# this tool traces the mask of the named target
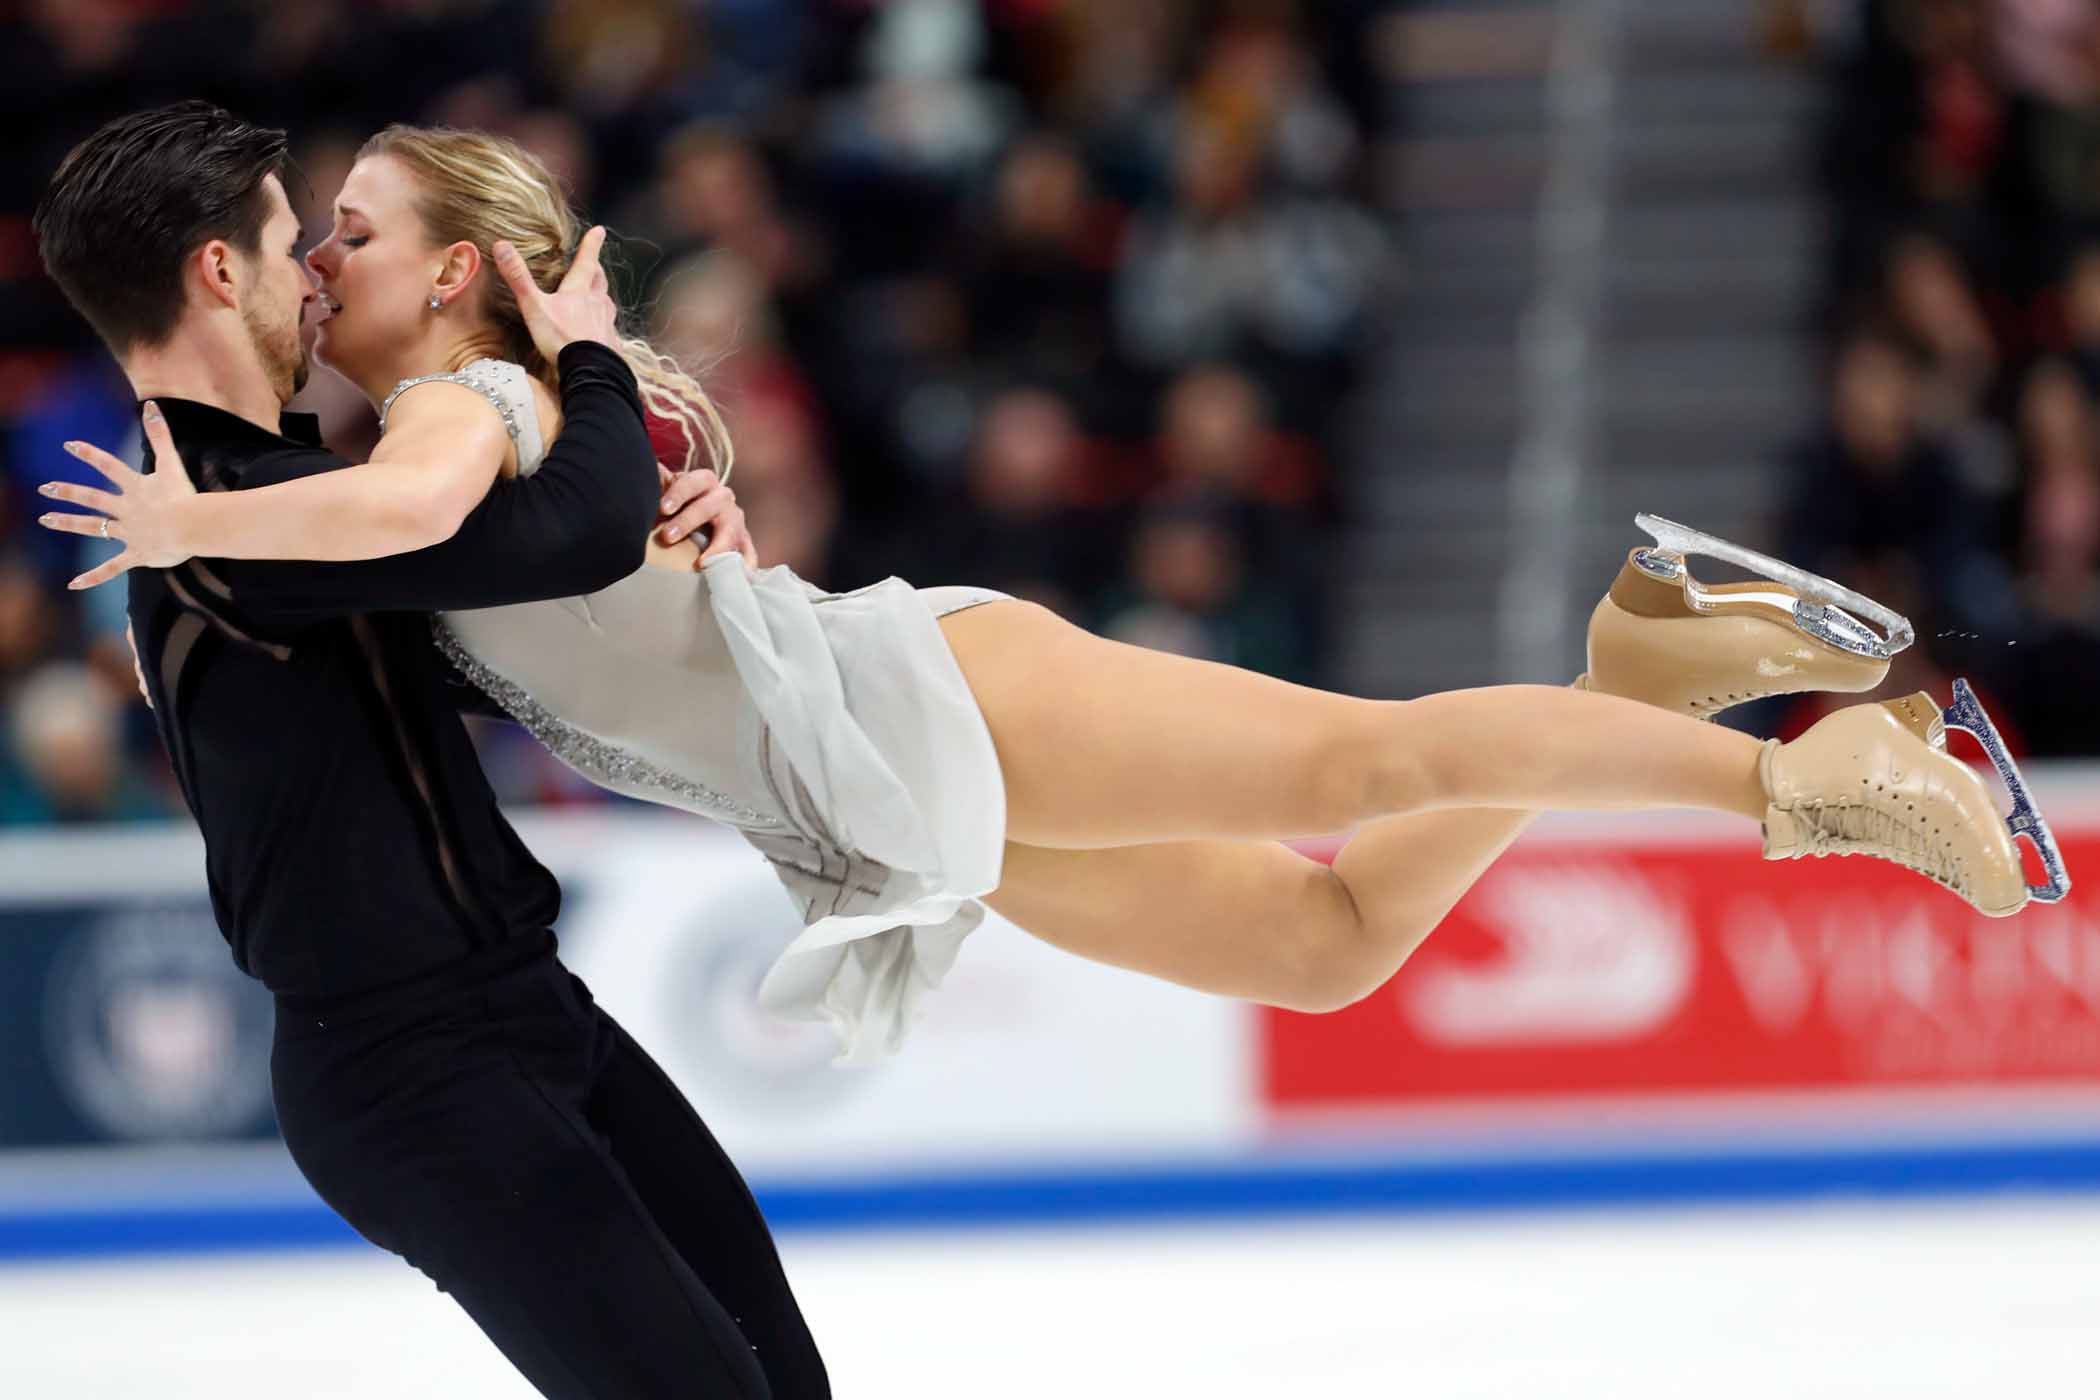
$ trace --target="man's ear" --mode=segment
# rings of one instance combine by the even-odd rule
[[[483,259],[479,249],[470,241],[458,241],[446,248],[434,289],[448,304],[466,290],[483,266]]]
[[[232,246],[221,238],[206,241],[190,258],[189,263],[192,283],[207,296],[229,308],[237,308],[240,286],[240,273]]]

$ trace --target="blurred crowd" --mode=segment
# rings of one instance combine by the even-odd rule
[[[1899,662],[1897,683],[1944,693],[1952,675],[1970,676],[2017,752],[2056,756],[2100,753],[2089,694],[2100,675],[2100,135],[2100,0],[1864,0],[1833,71],[1823,173],[1834,229],[1828,273],[1828,417],[1795,454],[1782,550],[1802,566],[1845,579],[1917,620],[1921,645]]]
[[[1369,198],[1380,111],[1365,41],[1383,0],[307,0],[27,0],[0,11],[9,142],[0,154],[0,823],[129,819],[179,810],[130,672],[120,587],[70,594],[63,582],[109,547],[35,528],[40,480],[88,477],[58,446],[78,437],[136,456],[134,413],[124,379],[41,274],[27,218],[43,181],[72,142],[118,113],[194,95],[292,131],[300,176],[292,192],[313,240],[362,138],[392,120],[502,131],[540,155],[588,216],[611,225],[623,301],[720,399],[738,448],[734,481],[763,560],[840,590],[896,573],[922,584],[975,582],[1039,600],[1108,635],[1309,681],[1322,677],[1338,408],[1353,386],[1392,283],[1391,241]],[[594,796],[523,738],[483,734],[498,789],[515,800],[589,800]],[[356,460],[377,431],[369,405],[333,375],[318,375],[298,406],[320,414],[331,446]]]

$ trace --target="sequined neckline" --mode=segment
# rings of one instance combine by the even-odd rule
[[[408,389],[430,382],[448,382],[458,384],[478,392],[494,406],[502,417],[508,434],[514,445],[520,441],[520,427],[516,407],[505,392],[500,377],[506,362],[483,357],[471,362],[458,371],[436,373],[413,377],[399,382],[387,396],[379,410],[379,427],[383,434],[392,405]]]

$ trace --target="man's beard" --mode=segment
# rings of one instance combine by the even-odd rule
[[[306,386],[310,371],[308,356],[301,334],[299,318],[295,315],[288,326],[271,324],[258,315],[244,310],[243,320],[262,367],[282,401],[287,401]]]

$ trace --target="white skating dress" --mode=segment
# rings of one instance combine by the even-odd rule
[[[843,595],[824,592],[780,566],[755,570],[731,553],[690,574],[646,567],[599,593],[545,602],[443,614],[433,620],[437,643],[467,676],[559,758],[592,782],[622,794],[699,813],[736,827],[772,864],[806,923],[762,981],[760,1003],[780,1015],[828,1021],[841,1039],[841,1060],[861,1061],[898,1047],[923,996],[939,984],[985,911],[978,898],[998,885],[1005,834],[1005,790],[990,734],[935,618],[1007,595],[983,588],[915,588],[896,577]],[[521,475],[537,468],[545,449],[525,370],[509,361],[481,360],[442,378],[478,390],[500,410],[517,448]]]

